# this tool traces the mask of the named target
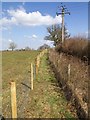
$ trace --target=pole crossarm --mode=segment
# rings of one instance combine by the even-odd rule
[[[66,12],[66,13],[63,14],[69,14],[70,16],[70,12]]]
[[[63,14],[61,13],[57,13],[56,11],[56,14],[57,16]]]
[[[58,13],[56,12],[57,17],[59,15],[65,14],[69,14],[70,16],[70,12],[68,12]]]

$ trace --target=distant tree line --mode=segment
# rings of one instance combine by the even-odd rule
[[[39,50],[48,49],[51,47],[49,45],[45,44],[41,46],[37,49]]]
[[[28,46],[24,47],[26,48],[17,49],[16,50],[17,46],[15,42],[10,42],[9,46],[9,50],[10,48],[13,52],[13,50],[20,51],[28,51],[32,49]],[[7,49],[7,51],[8,51],[8,50]]]

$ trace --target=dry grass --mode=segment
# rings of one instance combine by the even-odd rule
[[[63,85],[64,80],[65,82],[65,87],[67,83],[67,85],[70,85],[68,86],[72,89],[73,93],[75,93],[77,96],[81,105],[84,109],[87,114],[88,109],[88,105],[87,107],[88,101],[88,78],[89,80],[88,76],[89,78],[88,73],[88,64],[81,61],[79,58],[71,56],[72,55],[67,55],[64,53],[57,54],[59,53],[54,50],[51,50],[49,54],[49,58],[52,63],[53,63],[55,67],[58,72],[59,76],[60,76],[61,80],[59,78],[59,80]],[[69,63],[71,67],[70,79],[68,79],[68,67]],[[68,95],[69,97],[69,92]]]

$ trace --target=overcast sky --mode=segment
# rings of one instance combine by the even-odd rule
[[[54,24],[61,24],[61,16],[56,16],[56,12],[60,10],[57,9],[60,4],[60,2],[49,2],[51,3],[43,2],[27,2],[23,1],[25,2],[3,2],[2,5],[2,18],[0,18],[0,25],[2,25],[2,37],[1,39],[0,37],[0,42],[2,38],[2,40],[3,42],[2,49],[8,49],[9,43],[13,41],[16,43],[18,48],[24,48],[27,46],[29,46],[31,48],[37,49],[39,46],[45,43],[51,45],[52,47],[52,43],[49,42],[44,40],[45,35],[47,35],[47,31],[46,28],[51,25]],[[64,3],[63,3],[68,9],[71,13],[70,17],[69,15],[66,15],[65,18],[65,24],[68,30],[71,35],[72,36],[80,34],[87,34],[88,30],[88,3],[86,2],[66,2]]]

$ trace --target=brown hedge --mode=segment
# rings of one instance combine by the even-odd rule
[[[80,58],[83,60],[90,60],[90,41],[87,39],[86,38],[74,37],[75,38],[71,38],[67,40],[64,40],[66,41],[62,44],[60,44],[56,46],[56,52],[57,50],[60,54],[60,52],[64,52],[64,53],[79,57]]]

